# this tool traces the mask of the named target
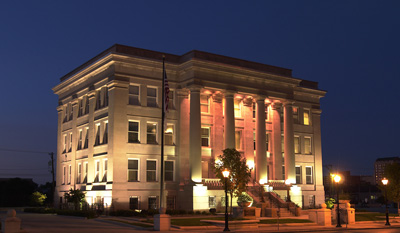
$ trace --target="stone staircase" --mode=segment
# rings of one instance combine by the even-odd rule
[[[273,192],[265,192],[264,187],[258,184],[254,184],[253,186],[249,187],[248,188],[248,194],[258,203],[262,204],[264,209],[265,207],[275,209],[275,211],[279,211],[280,215],[280,217],[291,217],[296,216],[296,204],[292,202],[287,202],[280,197],[277,193]]]

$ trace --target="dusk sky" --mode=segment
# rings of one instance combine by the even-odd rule
[[[1,81],[0,102],[0,177],[32,177],[37,184],[52,180],[47,165],[50,157],[46,152],[56,152],[57,120],[57,108],[58,98],[50,89],[58,84],[61,77],[109,47],[116,43],[141,48],[180,55],[192,50],[199,50],[291,69],[294,77],[318,82],[320,89],[328,91],[327,95],[321,100],[322,126],[323,164],[331,164],[341,170],[350,170],[353,175],[373,175],[373,162],[380,157],[400,156],[399,148],[400,112],[399,72],[400,64],[400,1],[295,1],[41,1],[0,1],[0,55]],[[45,153],[23,153],[7,149]]]

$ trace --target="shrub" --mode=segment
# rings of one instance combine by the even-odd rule
[[[189,213],[187,214],[193,215],[195,213],[193,212],[195,211],[191,210],[187,212]]]
[[[200,211],[196,211],[195,213],[196,215],[200,215],[202,213]]]
[[[43,194],[37,191],[33,193],[32,192],[31,199],[31,205],[34,206],[42,206],[47,197],[46,194]]]
[[[117,210],[115,211],[111,211],[110,214],[112,216],[117,216],[130,217],[139,215],[139,212],[137,212],[133,210]]]
[[[185,210],[179,210],[179,214],[182,215],[186,215],[187,213],[187,211]]]
[[[254,199],[250,197],[246,192],[242,192],[238,197],[237,201],[238,203],[241,202],[252,202],[253,200]]]
[[[29,208],[24,208],[24,212],[31,213],[37,213],[48,214],[52,214],[56,213],[56,210],[52,208],[35,207],[31,207]]]
[[[209,212],[214,215],[216,214],[216,208],[210,208]]]

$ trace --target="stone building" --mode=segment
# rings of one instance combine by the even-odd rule
[[[381,184],[382,180],[383,180],[386,168],[389,164],[397,163],[400,164],[400,158],[398,157],[387,157],[383,158],[378,158],[374,163],[374,172],[375,184]]]
[[[53,91],[59,98],[56,202],[63,202],[63,194],[71,188],[78,188],[85,191],[88,203],[103,203],[118,209],[140,209],[157,208],[160,194],[160,147],[162,56],[165,55],[166,69],[170,90],[169,109],[165,134],[165,207],[170,208],[192,210],[203,210],[220,205],[224,192],[213,171],[213,166],[224,148],[236,148],[247,160],[254,181],[249,186],[264,184],[266,190],[286,194],[281,188],[285,180],[290,181],[292,201],[306,207],[324,203],[320,122],[320,99],[326,92],[318,89],[318,83],[292,77],[292,70],[194,50],[181,56],[119,45],[114,45],[63,77]]]

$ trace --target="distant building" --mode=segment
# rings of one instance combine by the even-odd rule
[[[167,75],[170,89],[169,96],[169,110],[165,132],[165,194],[163,206],[171,209],[204,210],[220,206],[224,196],[223,185],[215,178],[213,167],[224,148],[236,148],[247,160],[248,165],[252,168],[252,176],[256,184],[261,183],[278,190],[288,180],[295,185],[291,194],[291,200],[304,207],[317,206],[324,202],[320,121],[320,100],[326,92],[318,89],[318,83],[292,77],[292,70],[199,51],[192,51],[180,56],[165,53]],[[88,203],[103,203],[118,209],[151,209],[159,207],[160,171],[160,156],[162,85],[162,53],[120,45],[115,45],[61,78],[61,82],[52,90],[59,96],[58,117],[58,134],[56,202],[63,202],[64,193],[73,188],[84,189]],[[281,194],[286,195],[286,191],[281,190]]]
[[[398,157],[388,157],[384,158],[377,158],[374,164],[374,170],[375,184],[377,184],[381,183],[381,182],[384,177],[385,170],[387,165],[394,163],[399,163],[400,165],[400,158]]]

